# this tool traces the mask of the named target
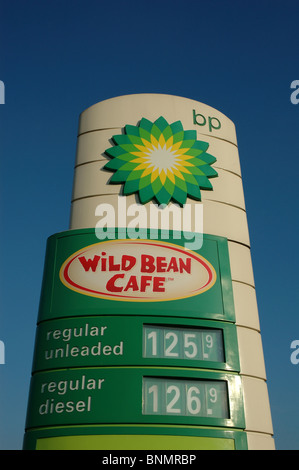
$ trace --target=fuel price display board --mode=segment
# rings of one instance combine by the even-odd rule
[[[227,244],[226,239],[205,235],[203,248],[197,252],[183,249],[183,240],[172,239],[168,242],[141,240],[133,245],[132,240],[98,241],[89,229],[62,233],[49,239],[37,332],[24,444],[24,448],[49,448],[60,445],[72,447],[77,440],[79,429],[82,436],[93,436],[96,448],[106,445],[113,446],[114,436],[125,434],[132,445],[138,435],[143,445],[157,446],[167,442],[170,436],[180,436],[180,444],[189,448],[246,448],[246,442],[242,390],[238,352]],[[88,449],[89,443],[83,439],[81,446]],[[191,278],[192,273],[197,276],[195,282]],[[141,437],[151,435],[150,440]]]
[[[108,316],[90,317],[86,316],[76,318],[45,321],[37,327],[36,350],[33,363],[35,371],[71,367],[90,367],[114,365],[142,365],[146,366],[161,365],[188,367],[211,368],[226,370],[239,371],[238,357],[235,353],[237,345],[236,325],[215,321],[211,323],[205,320],[185,319],[179,318],[175,319],[175,326],[172,318],[167,317],[127,316]]]

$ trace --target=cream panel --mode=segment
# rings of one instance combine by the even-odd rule
[[[244,284],[240,282],[233,281],[233,291],[235,308],[236,322],[237,325],[244,326],[255,329],[259,331],[260,327],[259,316],[257,303],[256,294],[254,287]]]
[[[232,240],[249,246],[250,244],[247,219],[245,211],[226,204],[206,200],[204,203],[204,221],[203,228],[204,233],[216,235],[228,238],[228,240]]]
[[[95,215],[95,209],[96,205],[100,203],[97,198],[91,198],[94,200],[90,201],[88,197],[87,199],[81,199],[74,201],[71,205],[70,220],[69,229],[94,228],[98,219]]]
[[[214,189],[210,191],[201,190],[202,197],[202,201],[210,200],[214,201],[221,202],[232,205],[245,210],[245,204],[243,188],[242,181],[241,177],[221,169],[217,169],[218,177],[209,179]]]
[[[97,161],[95,162],[89,163],[76,167],[74,173],[74,179],[72,200],[84,197],[91,196],[101,195],[106,194],[119,194],[123,185],[107,184],[111,177],[112,173],[102,169],[105,164],[105,161]]]
[[[186,130],[196,129],[202,133],[226,140],[235,144],[237,143],[234,123],[221,112],[205,104],[186,98],[176,96],[160,94],[134,94],[114,98],[100,102],[90,107],[81,113],[79,124],[79,135],[88,131],[119,127],[123,128],[126,124],[135,125],[140,121],[142,117],[153,121],[162,116],[170,123],[180,120]],[[199,124],[194,124],[193,109],[198,116],[196,119]],[[211,128],[219,126],[218,122],[221,122],[221,128],[216,129]]]
[[[250,249],[246,246],[241,245],[237,243],[229,242],[228,243],[230,260],[232,280],[242,282],[250,285],[254,287],[254,280]]]
[[[275,443],[273,437],[267,434],[266,434],[247,432],[248,450],[268,450],[272,451],[275,450]]]
[[[231,143],[224,140],[205,135],[198,132],[197,137],[198,140],[202,140],[209,143],[209,147],[206,152],[212,155],[218,160],[212,165],[216,169],[221,168],[241,176],[241,171],[239,154],[237,146]]]
[[[169,204],[167,210],[176,209],[178,213],[174,224],[170,222],[169,229],[178,230],[193,231],[226,237],[231,240],[241,243],[249,244],[249,240],[246,214],[244,211],[225,204],[207,201],[203,204],[194,203],[194,201],[189,200],[184,210],[187,215],[186,219],[190,220],[189,213],[191,213],[191,222],[188,224],[183,224],[182,211],[177,209],[176,204]],[[128,215],[128,210],[132,211],[134,209],[137,211],[136,216],[132,215],[126,218],[128,224],[133,218],[138,216],[142,227],[151,226],[150,211],[150,203],[144,205],[140,204],[136,205],[136,200],[135,196],[130,196],[121,198],[123,203],[118,209],[119,200],[117,195],[104,195],[75,200],[72,204],[71,217],[71,229],[80,228],[94,227],[99,218],[95,216],[96,207],[100,204],[109,204],[113,206],[116,216],[114,220],[117,227],[119,218]],[[203,205],[203,226],[200,218],[201,208]],[[166,214],[166,209],[160,213]],[[138,214],[146,214],[141,216]]]
[[[242,377],[244,400],[245,415],[246,431],[253,431],[270,434],[273,434],[273,430],[267,386],[265,380],[244,376]]]
[[[108,130],[89,132],[80,136],[77,138],[76,161],[76,165],[84,164],[85,163],[95,161],[102,160],[108,161],[110,158],[104,155],[105,150],[114,145],[110,139],[114,135],[122,134],[121,129],[108,129]]]
[[[122,194],[122,184],[109,184],[109,180],[113,174],[111,171],[104,170],[105,161],[97,161],[78,166],[75,168],[73,192],[73,199],[89,196],[93,196],[103,194]],[[201,190],[202,201],[209,200],[219,201],[234,205],[245,210],[245,206],[243,190],[241,178],[233,174],[222,170],[218,170],[219,176],[211,180],[213,186],[213,190]]]
[[[240,373],[246,375],[252,376],[264,379],[266,379],[266,373],[265,369],[262,342],[260,333],[254,330],[242,327],[237,327],[237,333],[239,348],[239,352],[240,366],[241,368]]]

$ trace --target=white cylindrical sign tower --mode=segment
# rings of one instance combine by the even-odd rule
[[[114,98],[95,104],[80,115],[69,231],[51,236],[48,242],[25,438],[25,448],[139,449],[275,449],[250,248],[250,244],[235,126],[232,121],[216,109],[194,100],[162,94],[137,94]]]

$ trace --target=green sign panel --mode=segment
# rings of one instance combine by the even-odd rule
[[[244,427],[243,407],[240,376],[234,374],[199,371],[195,369],[141,368],[119,367],[121,368],[105,368],[67,369],[56,371],[41,372],[33,375],[30,393],[27,428],[46,426],[81,424],[117,423],[178,424],[221,426],[240,428]]]
[[[213,319],[218,320],[234,321],[234,308],[227,242],[224,238],[204,235],[202,248],[196,252],[184,248],[184,237],[178,238],[176,232],[168,234],[168,242],[163,241],[163,233],[158,232],[159,240],[109,240],[99,243],[94,230],[84,229],[64,232],[49,238],[47,248],[44,277],[39,314],[39,321],[56,318],[92,315],[151,315],[154,309],[155,315]]]
[[[212,324],[206,320],[185,319],[177,318],[173,327],[173,319],[169,317],[121,316],[86,316],[82,317],[58,319],[42,322],[37,328],[36,345],[33,366],[33,372],[44,370],[74,367],[133,366],[160,366],[195,367],[209,369],[215,368],[219,370],[239,371],[236,328],[232,323],[214,321]]]
[[[122,436],[123,448],[130,449],[135,441],[146,449],[173,446],[179,441],[185,449],[246,449],[246,440],[239,358],[227,240],[217,236],[203,235],[203,247],[194,251],[185,248],[185,234],[176,232],[164,233],[157,230],[155,239],[113,238],[108,232],[105,240],[99,241],[93,229],[65,231],[48,239],[37,331],[25,435],[24,448],[102,449],[104,445],[114,449],[116,436]],[[124,229],[118,229],[120,234],[124,235]]]
[[[151,425],[150,430],[147,425],[124,425],[120,426],[114,425],[94,425],[89,427],[81,425],[82,426],[74,426],[52,427],[28,431],[25,436],[25,448],[33,450],[111,450],[168,450],[172,451],[177,450],[242,450],[247,449],[246,435],[243,431],[217,428],[213,429],[194,426],[173,426],[169,425],[159,426]]]

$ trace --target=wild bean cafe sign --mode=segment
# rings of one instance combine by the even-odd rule
[[[199,254],[174,245],[170,243],[147,240],[115,240],[94,244],[86,247],[71,255],[63,264],[60,271],[60,279],[65,286],[79,293],[90,296],[115,300],[161,301],[167,301],[197,295],[204,292],[212,287],[216,281],[216,273],[211,263]]]
[[[197,318],[209,318],[232,321],[234,316],[232,285],[228,255],[228,244],[225,238],[204,234],[201,248],[196,250],[186,249],[185,245],[190,239],[190,234],[183,231],[179,239],[177,231],[169,230],[167,243],[162,230],[156,230],[156,240],[150,240],[150,229],[146,230],[147,239],[122,238],[127,229],[112,229],[115,239],[108,238],[100,243],[93,229],[84,229],[62,232],[49,237],[47,245],[44,276],[40,302],[38,321],[86,315],[134,315],[151,314],[177,316],[185,316]]]

